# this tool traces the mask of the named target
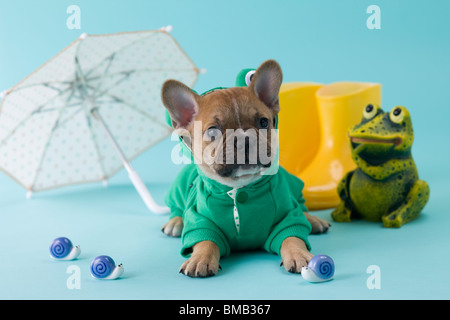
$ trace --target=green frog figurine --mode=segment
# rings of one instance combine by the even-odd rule
[[[337,207],[332,213],[332,218],[338,222],[348,222],[354,219],[363,219],[371,221],[382,221],[385,227],[400,227],[418,216],[428,201],[430,189],[426,181],[420,180],[411,152],[414,136],[410,114],[406,108],[401,106],[394,107],[389,113],[383,111],[379,106],[370,104],[365,107],[361,123],[351,128],[348,133],[353,160],[357,166],[355,170],[348,172],[342,179],[337,188],[341,201]]]

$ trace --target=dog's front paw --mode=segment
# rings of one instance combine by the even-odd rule
[[[220,267],[218,260],[216,259],[205,257],[192,257],[183,263],[180,269],[180,273],[182,273],[190,277],[207,277],[214,276],[218,271]]]
[[[216,274],[220,268],[219,262],[220,256],[219,250],[216,244],[210,241],[203,241],[196,244],[193,249],[193,252],[190,258],[182,264],[180,272],[190,277],[207,277],[212,276]]]
[[[305,215],[312,228],[311,233],[312,234],[318,234],[327,232],[330,227],[330,223],[322,219],[305,212]]]
[[[308,263],[313,256],[307,249],[305,243],[301,239],[294,237],[289,237],[284,240],[281,247],[280,254],[282,258],[282,262],[281,264],[288,272],[295,273],[300,273],[303,267],[307,267]]]
[[[180,237],[183,229],[183,222],[182,217],[175,217],[171,219],[162,227],[161,231],[167,235],[169,236],[176,237]]]

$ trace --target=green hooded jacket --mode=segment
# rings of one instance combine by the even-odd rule
[[[232,188],[221,184],[205,176],[196,164],[188,164],[182,169],[166,195],[166,203],[171,211],[171,217],[179,216],[183,218],[184,226],[182,234],[182,247],[181,254],[185,257],[189,257],[193,246],[200,241],[209,240],[217,244],[221,256],[229,255],[230,251],[239,250],[264,249],[270,253],[279,254],[282,242],[288,237],[297,237],[303,240],[310,251],[310,245],[308,239],[311,230],[311,226],[302,212],[307,211],[302,194],[304,183],[281,167],[275,174],[262,176],[258,181],[241,188]]]

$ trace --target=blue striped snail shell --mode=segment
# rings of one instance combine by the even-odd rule
[[[52,258],[59,260],[72,260],[76,258],[79,254],[80,252],[79,247],[75,247],[69,239],[65,237],[60,237],[53,240],[50,246],[50,253]]]
[[[113,259],[111,257],[104,255],[95,258],[92,262],[90,267],[91,271],[91,273],[94,277],[102,279],[108,277],[112,272],[115,267],[115,263]]]
[[[334,262],[332,258],[326,255],[317,255],[312,258],[308,264],[308,268],[312,270],[318,278],[323,279],[330,279],[334,274],[335,270],[335,266]]]

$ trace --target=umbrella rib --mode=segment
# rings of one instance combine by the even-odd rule
[[[63,81],[49,81],[31,84],[15,88],[15,89],[8,94],[37,86],[44,86],[48,88],[52,89],[58,92],[61,90],[56,88],[50,85],[53,84],[64,84],[68,85],[73,82],[69,80],[65,80]],[[133,71],[133,72],[137,73],[142,72],[150,72],[171,71],[175,71],[179,72],[197,70],[195,67],[191,68],[182,69],[176,68],[157,68],[139,69],[122,71],[115,73],[107,74],[112,76]],[[87,78],[88,81],[100,79],[98,78],[104,77],[99,75]],[[89,75],[93,71],[92,69],[85,75]],[[60,92],[63,93],[67,90]]]
[[[104,179],[108,178],[107,177],[106,171],[104,166],[103,159],[102,159],[98,143],[96,136],[92,129],[91,120],[87,114],[85,116],[86,123],[91,135],[91,138],[94,143],[94,148],[97,154],[98,159],[100,166],[102,177]]]
[[[65,119],[62,121],[58,121],[58,123],[56,127],[53,129],[55,130],[67,123],[67,122],[71,120],[80,112],[84,110],[83,108],[78,108],[80,109],[76,110],[70,115]],[[62,118],[58,119],[61,120],[61,119]]]
[[[31,88],[37,86],[44,86],[48,88],[52,89],[61,93],[61,89],[51,86],[51,84],[66,84],[68,85],[72,82],[67,80],[66,80],[64,81],[50,81],[35,83],[30,84],[15,88],[8,94],[10,94],[14,92],[17,92],[21,90]]]
[[[35,184],[40,171],[41,170],[44,158],[50,145],[50,142],[53,137],[55,130],[58,126],[58,123],[60,119],[62,114],[63,109],[62,107],[59,111],[58,117],[56,119],[50,132],[49,139],[48,139],[44,148],[42,152],[37,170],[35,170],[35,174],[32,181],[31,186],[30,184],[29,188],[31,192],[34,185]]]
[[[98,91],[99,87],[95,88],[91,85],[89,85],[89,81],[92,81],[94,78],[90,78],[84,80],[86,81],[83,85],[87,88],[93,90],[92,97],[97,98],[102,96],[103,95],[108,94],[109,89],[110,90],[121,83],[129,78],[131,74],[141,72],[150,72],[167,70],[172,71],[179,71],[181,70],[171,69],[167,69],[161,68],[163,69],[148,69],[134,70],[122,71],[118,73],[112,74],[109,75],[112,76],[120,75],[124,76],[122,77],[108,87],[103,89],[101,92]],[[113,96],[110,93],[110,97],[117,101],[122,99]],[[191,69],[186,69],[182,71],[191,71]],[[94,79],[100,78],[100,76],[98,76]],[[105,77],[103,76],[102,76],[103,79]]]
[[[108,73],[109,69],[110,68],[115,57],[115,53],[114,53],[109,56],[109,60],[107,65],[104,71],[102,76],[98,76],[93,78],[89,78],[88,81],[91,81],[98,78],[103,80]],[[96,88],[94,90],[93,95],[98,91],[102,81],[99,81]],[[91,69],[86,75],[87,78],[89,75],[94,69]],[[101,65],[100,63],[99,66]]]
[[[86,77],[90,76],[90,74],[98,68],[107,60],[108,60],[107,65],[103,73],[104,74],[106,74],[110,67],[115,57],[116,52],[113,52],[113,53],[104,58],[102,61],[95,66],[93,67],[87,72],[85,74]],[[101,76],[96,76],[99,77]]]
[[[76,48],[75,55],[75,59],[76,69],[82,79],[82,84],[85,89],[87,88],[87,82],[97,78],[87,78],[90,74],[100,66],[108,59],[110,60],[108,65],[103,76],[96,76],[99,77],[104,77],[109,69],[117,53],[122,51],[131,47],[135,44],[139,42],[155,36],[160,34],[160,31],[152,31],[147,35],[141,38],[135,40],[115,50],[113,54],[109,55],[97,64],[90,69],[83,73],[80,63],[79,58],[79,53],[82,47],[82,43]],[[164,68],[154,69],[150,69],[147,71],[165,71],[163,70],[172,71],[178,71],[181,69],[173,68],[166,69]],[[193,67],[194,68],[187,68],[186,71],[194,70],[195,72],[199,72],[192,61],[190,61]],[[178,45],[173,37],[167,34],[172,41],[177,45]],[[138,72],[135,70],[130,71],[125,71],[128,77],[131,72]],[[109,75],[114,75],[113,73]],[[124,71],[120,72],[123,73]]]
[[[54,133],[57,129],[61,127],[59,121],[62,115],[62,108],[61,110],[57,120],[55,122],[50,134],[50,138],[48,140],[42,153],[38,168],[37,167],[36,173],[33,179],[33,181],[30,187],[32,188],[36,182],[39,172],[42,167],[43,161],[46,153],[50,145],[50,141],[52,138]],[[102,177],[106,179],[107,176],[105,170],[100,153],[98,147],[98,145],[91,127],[89,118],[86,114],[85,120],[86,118],[87,126],[91,134],[91,137],[94,142],[94,148],[97,154],[99,163],[100,165]],[[70,116],[73,118],[81,109],[80,109]]]
[[[165,127],[169,127],[168,126],[165,122],[161,122],[158,118],[147,113],[139,109],[132,105],[125,102],[125,101],[121,101],[119,102],[131,109],[155,122]]]
[[[43,161],[46,153],[50,145],[50,142],[53,137],[53,135],[58,128],[60,127],[59,123],[61,119],[63,113],[65,109],[65,107],[61,107],[59,110],[58,116],[57,117],[50,132],[50,136],[45,146],[41,156],[39,164],[36,171],[35,172],[35,176],[33,177],[33,181],[30,187],[30,188],[34,188],[33,187],[36,182],[39,172],[42,167]],[[70,101],[70,100],[72,96],[71,94],[66,100],[66,102]],[[71,89],[71,87],[69,87],[69,88],[64,91],[67,91]],[[42,109],[42,105],[41,107],[38,109]],[[35,109],[35,111],[33,113],[37,111]],[[30,117],[28,118],[31,118],[31,114]]]
[[[15,133],[18,128],[26,122],[31,119],[31,117],[37,113],[41,112],[43,108],[58,97],[61,95],[59,94],[49,100],[48,101],[29,113],[25,118],[21,121],[11,130],[10,129],[10,134],[5,137],[1,142],[0,140],[0,146],[4,145],[5,142]],[[70,86],[69,88],[62,92],[63,93],[70,90]]]
[[[56,111],[60,108],[54,107],[56,108],[49,108],[44,110],[36,111],[34,112],[36,113],[40,113]],[[78,102],[70,104],[64,106],[64,108],[70,108],[79,107],[80,105],[80,103]]]
[[[75,62],[75,71],[76,69],[75,76],[75,83],[81,83],[81,87],[82,87],[84,91],[79,90],[80,93],[83,98],[88,97],[87,84],[87,80],[81,68],[81,66],[79,62],[78,55],[76,55],[74,60]]]
[[[115,55],[119,52],[128,48],[139,42],[154,36],[160,32],[151,31],[148,35],[133,41],[119,48],[114,51],[114,55]],[[96,65],[91,68],[91,69],[84,73],[85,76],[89,75],[92,71],[99,67],[104,61],[111,58],[111,55],[109,55],[106,57]],[[82,47],[81,42],[80,45],[76,47],[75,56],[75,60],[81,71],[81,65],[80,67],[78,57],[79,55],[80,47]]]
[[[87,87],[94,90],[93,95],[94,98],[100,97],[113,87],[121,83],[127,79],[128,79],[130,75],[133,72],[126,72],[128,73],[122,72],[123,77],[118,80],[109,87],[104,89],[103,91],[98,93],[98,92],[95,91],[99,89],[97,88],[93,88],[91,85],[87,84],[86,83],[86,87]]]
[[[134,106],[125,102],[124,100],[106,91],[105,90],[102,94],[103,96],[107,96],[111,98],[117,103],[121,103],[126,106],[137,112],[161,125],[166,126],[166,123],[164,122],[159,121],[157,118]],[[87,84],[87,87],[91,89],[93,87]],[[123,81],[123,80],[124,79],[120,80]]]
[[[130,109],[129,114],[136,113],[150,120],[170,132],[170,127],[140,103],[134,104],[117,97],[114,90],[135,73],[154,73],[167,71],[168,73],[173,72],[183,74],[194,71],[199,72],[191,60],[192,67],[175,68],[171,67],[167,68],[155,66],[154,68],[129,70],[118,72],[113,71],[117,53],[125,53],[137,43],[159,35],[160,31],[154,31],[139,38],[125,39],[119,43],[118,41],[112,43],[109,49],[115,49],[113,53],[106,57],[100,55],[101,62],[92,61],[94,65],[87,70],[82,70],[79,58],[83,58],[81,48],[81,42],[78,38],[74,43],[78,44],[74,51],[70,52],[75,55],[75,78],[71,81],[64,80],[58,81],[53,80],[27,84],[27,82],[37,81],[36,77],[30,77],[44,67],[44,65],[21,82],[26,85],[20,87],[20,83],[11,89],[8,94],[26,89],[24,94],[32,95],[37,90],[47,88],[47,100],[40,103],[34,99],[28,104],[28,108],[24,108],[22,115],[19,119],[13,119],[12,112],[10,117],[12,124],[9,130],[7,125],[3,128],[9,131],[0,141],[0,149],[26,127],[35,115],[44,113],[49,116],[41,116],[48,124],[45,129],[46,137],[39,145],[36,155],[41,154],[34,163],[35,171],[30,184],[25,187],[31,189],[36,188],[35,184],[43,180],[48,170],[57,170],[52,167],[48,167],[47,159],[50,152],[57,148],[59,140],[57,135],[61,130],[65,130],[65,124],[75,118],[83,122],[81,112],[85,112],[84,116],[92,141],[88,149],[94,148],[98,158],[98,162],[104,178],[107,178],[105,168],[107,164],[101,152],[101,136],[95,134],[97,128],[92,122],[91,111],[82,101],[104,105],[108,103],[112,105],[116,103]],[[183,52],[175,40],[167,33],[177,47]],[[73,100],[80,100],[80,108],[77,109],[78,103],[74,103]],[[5,99],[0,104],[0,112],[4,105]],[[161,58],[154,61],[165,63]],[[103,83],[108,89],[101,88]],[[156,85],[158,77],[152,83]],[[104,81],[109,77],[108,81],[109,85]],[[9,107],[15,107],[12,102]],[[3,119],[7,124],[8,118]],[[52,92],[56,95],[51,98]],[[185,53],[186,59],[190,59]],[[59,103],[61,107],[56,107]]]
[[[113,102],[124,104],[123,105],[142,115],[161,125],[166,127],[168,125],[164,122],[161,122],[158,118],[153,116],[138,108],[132,105],[113,95],[109,93],[105,93],[104,95],[108,96],[116,101]]]
[[[30,85],[30,87],[36,85],[42,85],[55,90],[59,92],[59,94],[42,105],[35,110],[34,110],[22,121],[12,130],[10,134],[1,141],[0,142],[0,146],[4,144],[14,133],[21,125],[27,121],[37,112],[41,112],[41,109],[46,105],[62,94],[72,89],[69,87],[63,91],[61,91],[49,85],[51,82]],[[126,76],[115,83],[109,88],[106,90],[109,90],[113,87],[119,84],[124,80],[128,78],[131,72],[136,72],[167,71],[180,71],[180,69],[164,68],[154,68],[150,69],[146,69],[126,71],[122,71],[117,74],[123,74]],[[78,47],[75,61],[79,75],[83,80],[83,87],[89,87],[93,89],[92,87],[87,85],[87,80],[93,80],[91,79],[86,79],[84,75],[89,74],[103,62],[107,59],[110,59],[110,65],[112,62],[111,55],[90,70],[85,74],[82,73],[80,65],[78,59]],[[114,96],[107,94],[108,95],[117,101],[122,103],[126,106],[156,122],[162,125],[156,118],[137,108],[133,106]],[[143,39],[141,39],[131,43],[127,46],[122,47],[121,49],[116,51],[117,52],[121,51],[139,41]],[[70,84],[71,82],[64,81],[59,83],[65,83]],[[27,87],[22,87],[17,89],[13,91],[16,91]],[[182,71],[189,71],[193,69],[186,69]],[[105,73],[109,68],[109,64]],[[109,75],[115,75],[114,73]]]
[[[73,95],[73,92],[66,100],[67,104],[60,108],[61,109],[61,113],[59,116],[57,124],[53,130],[57,129],[63,125],[69,120],[70,120],[81,111],[85,110],[81,106],[80,108],[81,102],[78,102],[69,104],[69,102],[73,97],[78,98]],[[74,107],[79,107],[79,109],[74,112],[68,117],[63,121],[61,121],[62,113],[64,111],[70,108],[76,108]],[[50,111],[54,111],[58,110],[58,108],[54,108],[52,109],[40,110],[39,113]]]
[[[76,73],[76,81],[80,83],[84,91],[79,91],[83,99],[90,98],[87,88],[90,87],[85,76],[85,73],[83,73],[79,60],[78,55],[79,46],[78,45],[74,61],[75,61]],[[91,135],[91,139],[93,140],[94,144],[94,148],[96,152],[100,166],[102,177],[106,179],[106,174],[104,166],[100,152],[94,132],[92,131],[91,122],[89,116],[85,114],[85,118],[87,126]]]

